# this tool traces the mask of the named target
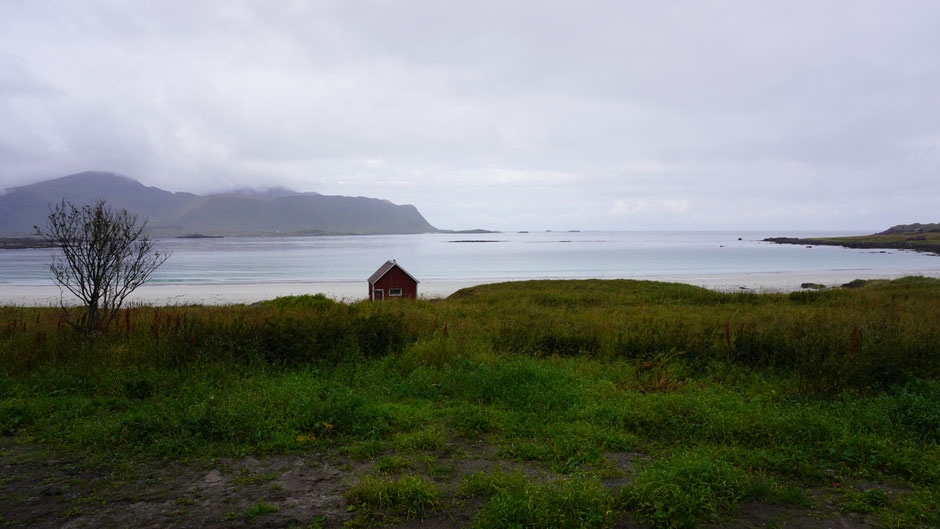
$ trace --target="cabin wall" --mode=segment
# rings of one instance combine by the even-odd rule
[[[374,289],[383,289],[385,294],[386,299],[392,298],[389,294],[390,289],[397,288],[402,288],[402,298],[409,298],[413,299],[417,297],[417,283],[406,274],[396,267],[390,270],[374,284]]]

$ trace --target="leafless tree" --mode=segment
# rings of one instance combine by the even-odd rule
[[[59,299],[68,324],[88,334],[107,327],[117,314],[127,296],[139,286],[146,282],[154,271],[165,262],[170,254],[154,251],[154,243],[144,231],[147,221],[138,222],[138,217],[124,209],[114,210],[106,200],[100,200],[92,205],[77,206],[70,201],[65,200],[50,206],[50,213],[45,227],[34,226],[36,233],[47,241],[61,248],[61,253],[57,254],[50,265],[50,270],[56,282],[80,299],[85,309],[83,316],[76,319],[71,316],[64,299]]]

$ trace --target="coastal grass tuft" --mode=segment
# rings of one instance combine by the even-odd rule
[[[277,512],[279,508],[266,502],[265,502],[263,498],[259,501],[247,508],[244,514],[246,518],[250,520],[262,515]]]
[[[622,491],[621,500],[626,508],[654,527],[681,528],[692,528],[704,523],[716,522],[736,509],[748,488],[748,477],[744,471],[706,451],[697,450],[678,454],[652,464],[642,470],[633,484]]]
[[[373,477],[367,476],[352,485],[346,496],[347,502],[353,505],[363,505],[371,508],[386,509],[394,513],[410,517],[417,517],[425,515],[438,506],[441,495],[439,488],[431,481],[412,476],[405,476],[395,479],[384,477]]]
[[[612,526],[616,518],[610,493],[596,481],[577,477],[572,477],[556,483],[543,483],[521,482],[511,479],[489,488],[487,498],[473,521],[472,527],[487,528],[509,528],[520,527],[543,528],[600,528]]]

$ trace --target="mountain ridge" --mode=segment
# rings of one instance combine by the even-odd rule
[[[148,228],[153,235],[172,236],[196,232],[224,235],[312,233],[333,234],[377,234],[438,232],[412,204],[398,205],[384,199],[295,192],[282,188],[257,192],[235,192],[205,195],[183,192],[172,192],[144,184],[128,176],[101,171],[87,171],[28,185],[12,188],[0,195],[0,234],[11,235],[33,234],[33,226],[45,224],[49,212],[49,205],[65,199],[77,204],[94,202],[103,198],[118,208],[123,208],[148,220]]]

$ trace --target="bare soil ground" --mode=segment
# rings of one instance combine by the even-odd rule
[[[408,519],[376,511],[367,512],[347,503],[344,495],[361,476],[378,473],[377,460],[357,461],[336,450],[297,454],[213,459],[193,461],[147,460],[130,463],[123,459],[91,458],[56,451],[37,445],[0,436],[0,527],[61,528],[93,527],[186,528],[250,528],[372,526],[395,527],[468,527],[481,503],[478,499],[461,497],[455,493],[463,477],[478,471],[496,468],[523,471],[530,479],[550,481],[566,477],[539,465],[496,459],[485,445],[452,448],[413,461],[404,472],[432,479],[445,493],[440,507],[425,517]],[[837,489],[812,490],[813,506],[804,508],[747,502],[733,518],[724,523],[707,526],[711,529],[751,528],[862,529],[875,526],[872,521],[859,515],[840,513],[838,497],[843,493]],[[619,474],[603,482],[612,492],[629,483],[636,464],[647,456],[636,453],[610,453],[604,455]],[[626,515],[616,525],[619,529],[648,527]]]

